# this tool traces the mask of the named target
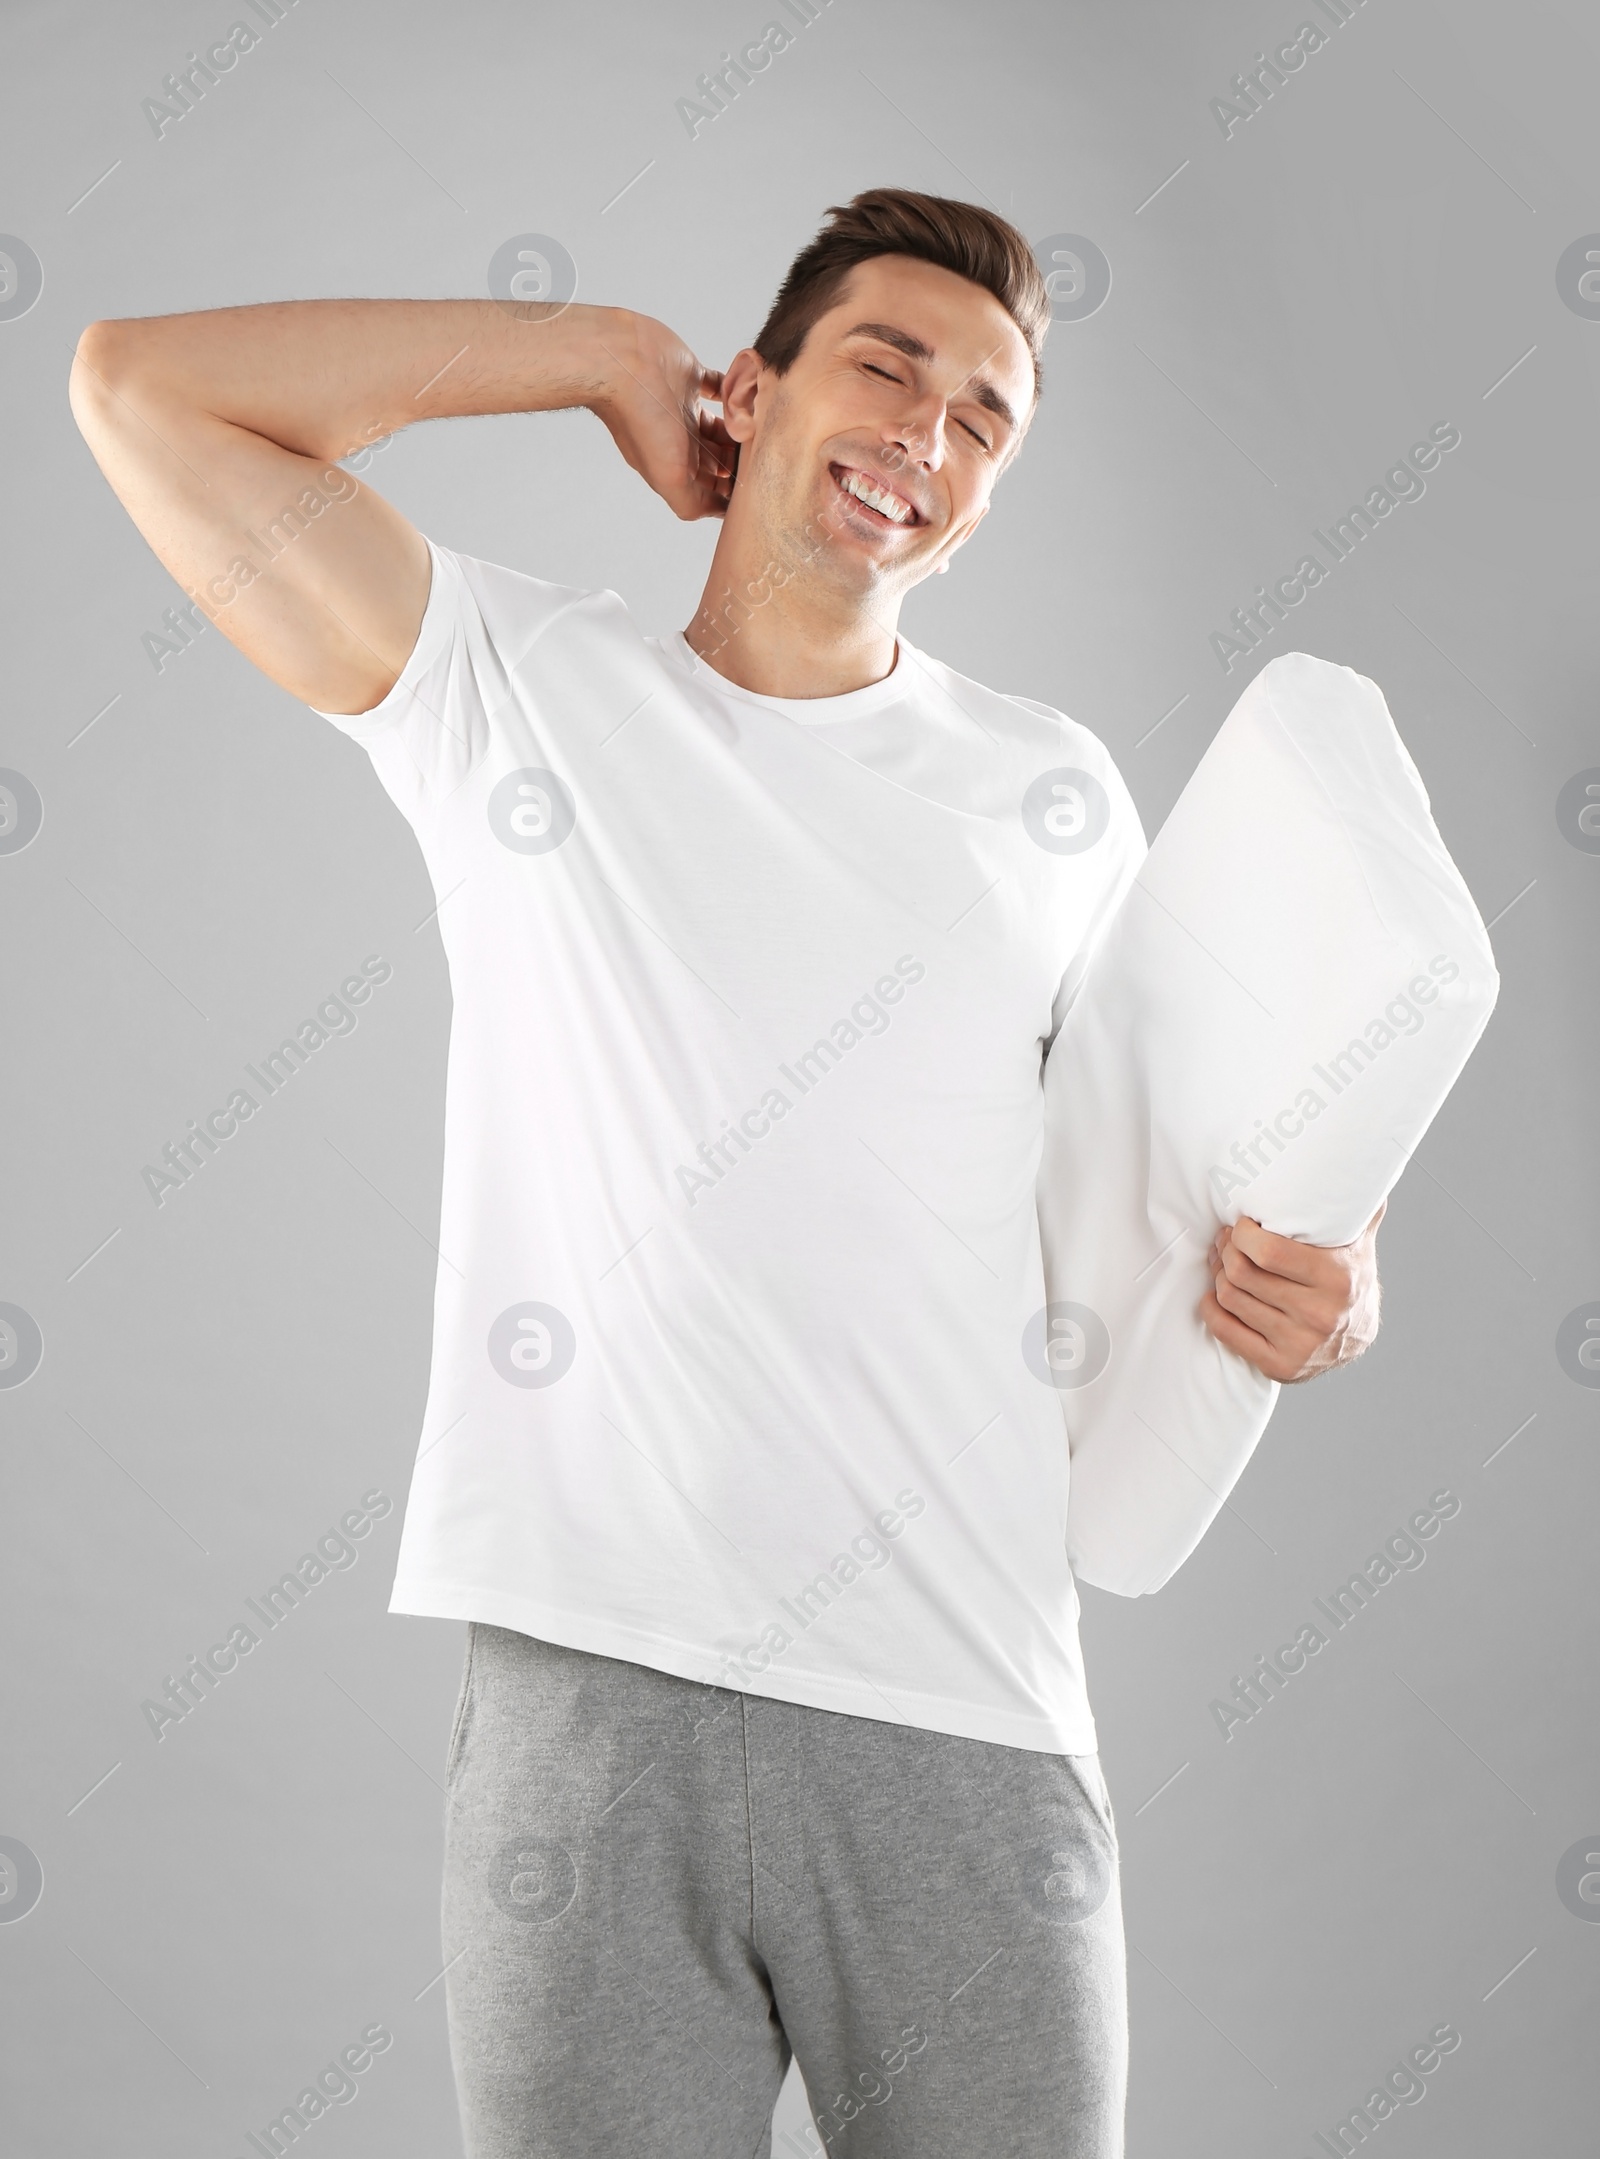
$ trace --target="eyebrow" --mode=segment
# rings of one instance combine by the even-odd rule
[[[846,337],[867,336],[889,345],[910,359],[922,363],[932,362],[936,356],[933,348],[911,333],[883,323],[863,322],[855,325],[845,333]],[[988,377],[974,374],[968,385],[980,404],[1000,418],[1015,432],[1020,424],[1011,405]]]

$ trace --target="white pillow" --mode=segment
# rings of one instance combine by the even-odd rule
[[[1498,977],[1482,920],[1434,825],[1422,782],[1374,683],[1340,666],[1296,652],[1273,659],[1247,687],[1197,766],[1110,925],[1045,1061],[1045,1141],[1038,1186],[1048,1304],[1023,1337],[1035,1376],[1061,1390],[1071,1455],[1066,1551],[1078,1578],[1128,1596],[1159,1589],[1193,1550],[1243,1470],[1273,1410],[1279,1386],[1210,1335],[1197,1309],[1212,1279],[1204,1259],[1218,1224],[1248,1213],[1278,1233],[1327,1246],[1356,1239],[1391,1188],[1477,1042],[1497,998]]]

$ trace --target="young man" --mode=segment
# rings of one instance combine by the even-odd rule
[[[419,841],[437,892],[454,999],[431,1388],[391,1609],[468,1620],[468,1657],[449,1755],[443,1924],[452,2055],[473,2159],[759,2152],[792,2048],[825,2142],[839,2153],[1108,2159],[1121,2150],[1128,2038],[1116,1836],[1082,1673],[1064,1530],[1069,1461],[1059,1393],[1028,1369],[1021,1338],[1046,1301],[1034,1198],[1044,1055],[1145,846],[1132,799],[1099,741],[1054,710],[962,678],[896,633],[901,600],[976,531],[1034,413],[1049,300],[1024,239],[984,210],[894,189],[840,207],[791,268],[761,335],[717,375],[658,321],[600,306],[326,301],[93,325],[80,342],[73,409],[107,477],[163,562],[249,659],[361,744]],[[617,595],[553,584],[439,548],[334,461],[418,418],[581,406],[598,414],[628,461],[680,517],[722,519],[700,609],[683,635],[643,635]],[[1243,1223],[1219,1235],[1204,1319],[1224,1344],[1284,1381],[1348,1360],[1375,1329],[1373,1240],[1322,1252]]]

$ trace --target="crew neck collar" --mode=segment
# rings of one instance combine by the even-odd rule
[[[869,713],[899,699],[905,692],[912,648],[903,634],[897,634],[895,663],[887,675],[854,691],[813,698],[781,697],[750,691],[711,668],[694,650],[681,630],[653,640],[670,660],[706,688],[725,698],[774,710],[807,725],[827,724]]]

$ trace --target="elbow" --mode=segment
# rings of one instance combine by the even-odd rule
[[[88,324],[77,341],[69,382],[69,401],[80,428],[113,403],[130,378],[138,323],[107,318]]]

